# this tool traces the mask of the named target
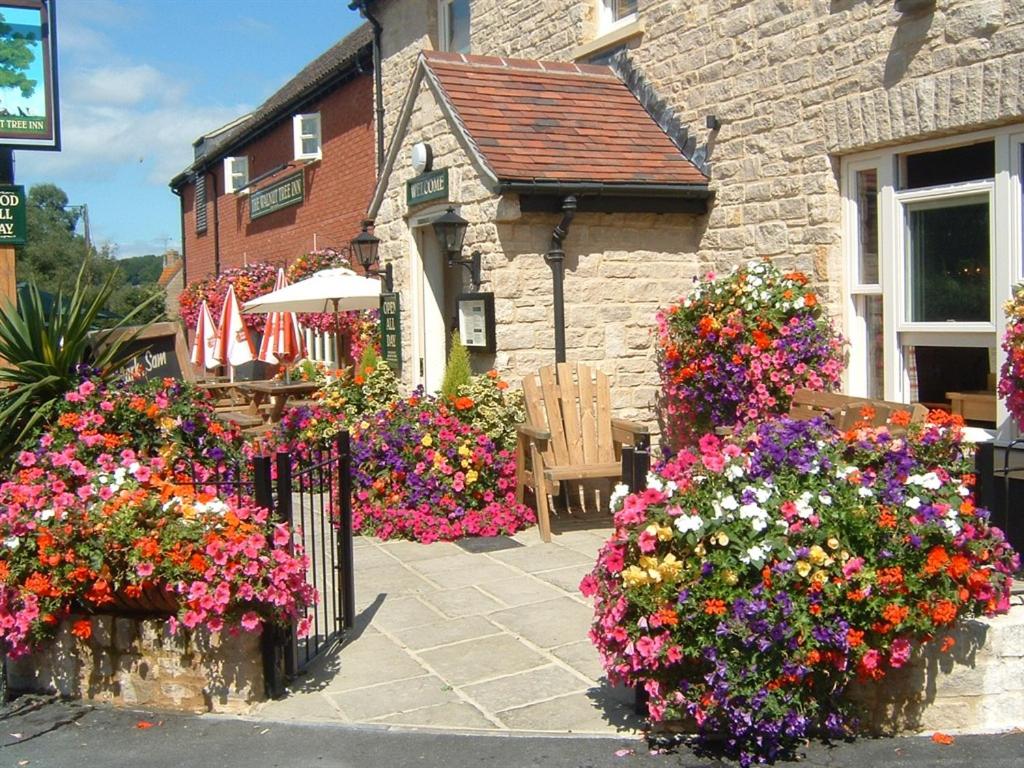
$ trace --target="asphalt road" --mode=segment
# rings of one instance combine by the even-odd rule
[[[665,754],[651,754],[647,743],[634,739],[470,735],[389,730],[365,727],[256,722],[231,718],[135,711],[44,700],[17,701],[0,715],[0,766],[23,768],[140,768],[292,766],[320,766],[334,768],[397,768],[429,766],[468,768],[479,766],[569,768],[695,767],[731,764],[696,756],[685,747]],[[870,766],[957,768],[1022,768],[1024,764],[1024,732],[1002,735],[957,737],[953,745],[937,745],[927,738],[863,739],[847,745],[809,744],[799,764],[816,768],[866,768]]]

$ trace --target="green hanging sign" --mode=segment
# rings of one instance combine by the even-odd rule
[[[381,356],[388,364],[391,369],[397,373],[401,371],[402,363],[400,305],[400,294],[396,292],[390,293],[381,293],[379,310],[380,326]]]
[[[0,245],[24,245],[26,241],[26,208],[24,187],[19,185],[0,185]]]
[[[250,219],[253,220],[295,204],[303,203],[304,197],[304,172],[301,170],[265,188],[253,191],[250,196]]]

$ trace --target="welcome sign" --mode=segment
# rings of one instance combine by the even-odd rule
[[[256,219],[282,209],[289,206],[301,203],[304,199],[304,172],[301,170],[267,187],[253,192],[250,196],[250,219]]]
[[[60,150],[57,82],[55,9],[53,0],[0,0],[0,145],[34,149]]]

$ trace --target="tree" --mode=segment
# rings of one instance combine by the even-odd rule
[[[32,49],[38,42],[33,34],[15,32],[12,26],[6,23],[2,14],[0,14],[0,90],[7,88],[19,88],[23,97],[28,98],[35,92],[37,81],[28,77],[25,73],[36,58]]]

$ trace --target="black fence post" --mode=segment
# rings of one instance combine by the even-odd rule
[[[622,446],[622,483],[628,486],[629,490],[634,493],[643,489],[646,485],[646,477],[650,463],[649,441],[645,438],[640,438],[635,446]],[[642,686],[636,686],[634,690],[634,710],[637,715],[644,717],[648,716],[648,693]]]
[[[351,454],[350,435],[347,430],[342,430],[337,437],[340,507],[340,521],[338,543],[338,584],[343,600],[342,623],[343,629],[351,629],[354,625],[355,606],[352,501]]]
[[[261,650],[266,694],[271,698],[277,699],[283,695],[285,685],[283,652],[280,629],[276,624],[265,623],[261,640]],[[253,483],[254,487],[253,494],[257,505],[272,511],[274,507],[270,456],[255,456],[252,461]]]
[[[271,471],[271,462],[269,456],[261,455],[253,458],[253,472],[254,498],[257,505],[272,511],[274,507]]]
[[[281,520],[291,526],[293,522],[292,475],[292,458],[290,453],[278,451],[275,457],[277,473],[277,512]],[[289,679],[294,678],[297,668],[296,652],[297,654],[296,629],[294,625],[286,630],[278,630],[279,639],[277,644],[283,655],[284,671],[285,677]]]

